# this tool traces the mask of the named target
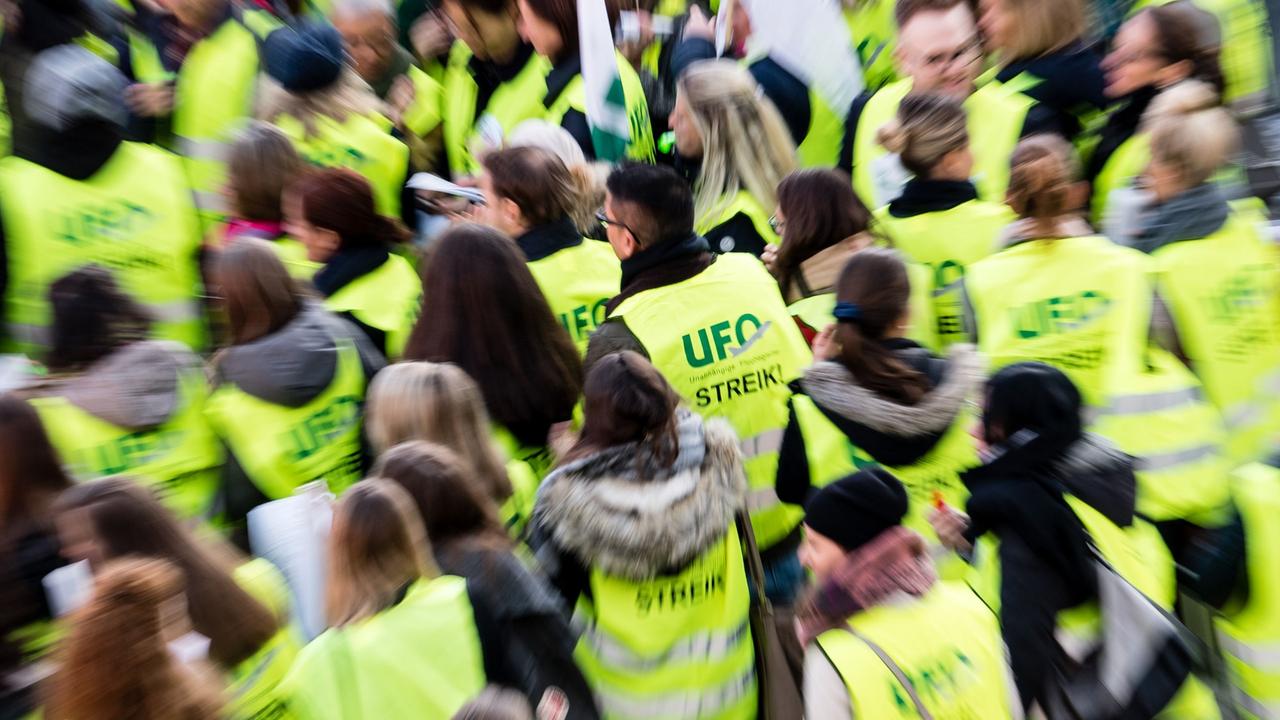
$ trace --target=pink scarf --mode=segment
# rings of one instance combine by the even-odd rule
[[[852,615],[880,604],[888,597],[900,592],[919,597],[927,592],[937,580],[924,538],[903,526],[896,526],[885,531],[863,546],[847,554],[838,567],[798,605],[796,622],[802,644],[807,644],[823,632],[844,625]]]

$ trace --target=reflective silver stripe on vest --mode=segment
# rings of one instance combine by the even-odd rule
[[[1137,415],[1171,410],[1200,401],[1202,397],[1200,388],[1190,387],[1173,390],[1142,394],[1120,395],[1111,398],[1109,405],[1101,410],[1101,414],[1114,416]]]
[[[1226,409],[1223,413],[1225,426],[1229,429],[1252,425],[1262,421],[1271,397],[1280,393],[1280,371],[1273,371],[1262,376],[1258,381],[1256,388],[1257,395],[1261,396],[1263,400],[1246,400],[1238,403]]]
[[[1224,652],[1263,672],[1272,673],[1280,672],[1280,641],[1260,642],[1244,642],[1225,633],[1220,633],[1220,644]]]
[[[1217,454],[1221,448],[1215,444],[1205,444],[1174,451],[1144,455],[1136,458],[1135,465],[1135,470],[1153,472],[1164,471],[1178,468]]]
[[[781,503],[774,487],[751,490],[747,493],[746,504],[749,512],[754,512],[771,508]]]
[[[588,627],[584,633],[583,640],[594,655],[610,668],[633,673],[649,672],[671,663],[695,661],[707,663],[719,662],[730,656],[746,640],[749,626],[744,622],[738,629],[726,632],[703,632],[686,636],[664,653],[652,656],[645,656],[635,652],[596,626]]]
[[[197,190],[193,192],[196,208],[201,211],[226,212],[229,210],[226,200],[219,192]]]
[[[944,286],[939,288],[935,288],[932,292],[932,296],[936,298],[946,295],[953,292],[957,292],[963,286],[964,280],[962,278],[951,282]]]
[[[220,141],[185,137],[178,137],[177,142],[177,153],[189,159],[219,162],[225,162],[229,153],[228,144]]]
[[[1258,718],[1265,720],[1280,718],[1280,700],[1264,700],[1256,698],[1244,692],[1238,688],[1234,688],[1233,693],[1236,703],[1243,709]]]
[[[32,345],[47,345],[49,341],[49,335],[50,331],[48,327],[12,322],[8,322],[5,327],[10,338],[20,343]]]
[[[784,435],[784,429],[775,429],[762,432],[750,438],[740,441],[740,447],[744,460],[749,460],[758,456],[780,451]]]
[[[751,690],[756,681],[754,666],[749,666],[746,672],[727,681],[719,687],[646,696],[639,696],[599,685],[593,688],[601,702],[604,716],[642,720],[654,719],[668,720],[672,718],[697,718],[717,715],[733,704],[739,701]]]

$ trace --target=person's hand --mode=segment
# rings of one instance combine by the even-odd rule
[[[125,99],[128,106],[133,113],[141,117],[161,117],[172,113],[174,102],[174,90],[172,85],[159,83],[153,84],[144,84],[138,83],[126,88]]]
[[[655,38],[652,28],[652,15],[646,11],[640,11],[636,13],[639,23],[639,31],[636,37],[618,43],[618,50],[631,65],[638,67],[644,52],[653,42]]]
[[[832,360],[839,356],[841,350],[839,343],[834,337],[837,326],[833,323],[824,328],[814,339],[812,346],[813,356],[816,361],[827,361]]]
[[[773,275],[776,271],[776,264],[779,246],[775,244],[767,244],[762,252],[761,259],[767,270]]]
[[[715,37],[715,19],[705,15],[699,6],[695,5],[690,8],[683,32],[683,38],[697,38],[714,41]]]
[[[400,76],[393,82],[386,99],[389,112],[389,118],[402,130],[407,130],[403,126],[405,113],[416,99],[416,88],[410,77],[406,74]]]
[[[414,50],[418,57],[425,60],[440,57],[449,47],[452,41],[452,36],[442,16],[436,13],[427,13],[417,19],[410,28],[410,40]]]
[[[928,519],[942,545],[956,552],[969,553],[973,547],[963,535],[969,524],[968,516],[948,506],[933,510]]]

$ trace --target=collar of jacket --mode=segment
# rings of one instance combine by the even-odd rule
[[[524,69],[534,52],[533,46],[523,41],[520,41],[511,59],[504,63],[498,63],[491,60],[483,60],[473,54],[468,62],[468,68],[477,80],[479,85],[484,86],[485,82],[479,82],[482,78],[491,82],[493,86],[512,80]]]
[[[626,299],[640,292],[677,283],[691,278],[709,267],[714,260],[707,239],[692,233],[683,239],[661,242],[650,248],[640,250],[630,257],[621,261],[621,292],[607,303],[606,309],[609,314]]]
[[[583,238],[572,221],[566,216],[557,221],[532,228],[516,238],[516,243],[524,254],[527,262],[534,262],[545,258],[561,250],[577,246],[583,242]]]
[[[1221,229],[1230,216],[1230,206],[1218,186],[1210,181],[1183,192],[1163,203],[1150,206],[1144,216],[1143,227],[1136,237],[1134,248],[1147,253],[1152,253],[1168,244],[1203,238]]]
[[[824,410],[884,434],[899,437],[913,437],[937,433],[948,429],[964,407],[965,401],[979,388],[985,377],[985,361],[972,345],[956,344],[950,349],[945,373],[941,381],[915,405],[903,405],[878,395],[859,385],[851,372],[843,365],[834,361],[817,362],[806,371],[800,385],[804,392]]]
[[[390,253],[386,248],[375,246],[338,250],[313,277],[314,287],[325,297],[330,297],[347,285],[373,271],[387,261]]]
[[[978,198],[976,189],[972,182],[965,180],[960,181],[913,178],[904,187],[899,197],[890,202],[888,209],[890,215],[897,218],[905,218],[933,212],[946,211]]]
[[[684,407],[677,413],[677,457],[669,467],[661,464],[646,447],[631,443],[605,449],[561,466],[545,479],[538,492],[534,521],[549,532],[556,545],[580,559],[585,566],[631,580],[649,579],[683,567],[723,537],[746,493],[746,483],[735,433],[723,419],[704,420]]]
[[[1041,79],[1065,70],[1070,70],[1069,66],[1079,62],[1082,55],[1088,52],[1088,48],[1078,39],[1062,47],[1034,57],[1016,59],[998,71],[996,78],[1002,84],[1013,79],[1023,72],[1027,72]]]
[[[575,77],[581,73],[581,60],[578,52],[573,52],[555,63],[552,69],[546,78],[547,92],[542,103],[545,107],[550,108],[558,99]]]
[[[41,127],[33,127],[29,137],[30,142],[22,146],[15,146],[14,154],[73,180],[84,181],[96,174],[113,156],[123,141],[122,130],[109,122],[94,121],[76,124],[64,131],[60,132]]]

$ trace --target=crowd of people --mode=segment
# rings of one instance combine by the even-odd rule
[[[534,720],[978,718],[1280,720],[1280,188],[1275,25],[1262,0],[311,0],[0,0],[4,141],[0,184],[0,720],[413,719]]]

